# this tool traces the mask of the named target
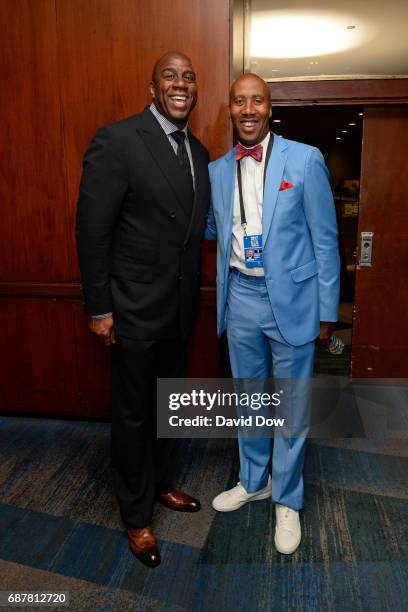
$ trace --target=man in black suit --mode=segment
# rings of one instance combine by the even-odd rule
[[[91,318],[90,327],[112,351],[112,378],[113,396],[111,448],[115,488],[132,552],[145,564],[152,567],[160,564],[160,556],[151,526],[153,506],[155,499],[174,510],[193,512],[200,509],[199,501],[167,484],[163,467],[166,460],[166,440],[156,438],[156,378],[183,376],[188,340],[192,327],[195,303],[198,299],[201,245],[209,201],[208,152],[187,128],[187,120],[196,103],[197,95],[196,76],[190,59],[181,53],[167,53],[156,62],[150,85],[152,104],[141,113],[100,129],[85,153],[77,216],[77,242],[86,308]]]

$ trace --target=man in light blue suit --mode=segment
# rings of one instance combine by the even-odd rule
[[[326,167],[320,151],[314,147],[281,138],[269,131],[271,104],[269,90],[265,82],[257,75],[247,74],[235,80],[230,93],[230,114],[239,144],[223,157],[210,164],[212,204],[208,217],[206,239],[217,239],[217,303],[219,336],[226,328],[233,378],[266,380],[273,370],[274,380],[309,381],[312,377],[315,341],[327,342],[337,321],[339,292],[339,259],[335,210]],[[295,551],[301,540],[299,512],[303,504],[303,470],[306,430],[296,437],[285,435],[258,438],[239,436],[240,480],[236,487],[217,496],[212,503],[217,511],[232,511],[248,502],[271,497],[276,506],[275,544],[279,552],[289,554]],[[307,411],[309,392],[303,386],[304,392],[295,394],[287,407],[302,420]],[[272,479],[268,472],[272,457]]]

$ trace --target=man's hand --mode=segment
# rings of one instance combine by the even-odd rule
[[[98,336],[105,346],[109,346],[116,343],[113,317],[111,316],[98,319],[91,318],[90,325],[90,330]]]
[[[320,322],[320,334],[316,341],[317,346],[323,348],[327,348],[331,337],[333,333],[335,325],[331,322]]]

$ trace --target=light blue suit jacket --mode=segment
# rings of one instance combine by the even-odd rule
[[[335,209],[326,166],[323,157],[317,148],[274,135],[274,142],[266,173],[263,208],[263,233],[265,279],[272,309],[281,334],[290,345],[299,346],[313,340],[319,335],[320,321],[337,321],[338,314],[340,262],[339,257]],[[217,324],[219,336],[224,331],[228,291],[236,169],[235,149],[209,165],[212,193],[212,201],[207,220],[206,239],[217,239]],[[283,181],[288,181],[294,187],[284,190],[279,190]]]

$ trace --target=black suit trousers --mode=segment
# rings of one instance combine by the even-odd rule
[[[158,340],[140,340],[119,336],[112,348],[112,392],[113,396],[112,409],[111,448],[114,485],[123,521],[127,527],[140,528],[151,525],[155,495],[168,477],[168,453],[170,440],[156,438],[156,391],[157,377],[178,378],[184,375],[187,352],[187,342],[180,339]]]

